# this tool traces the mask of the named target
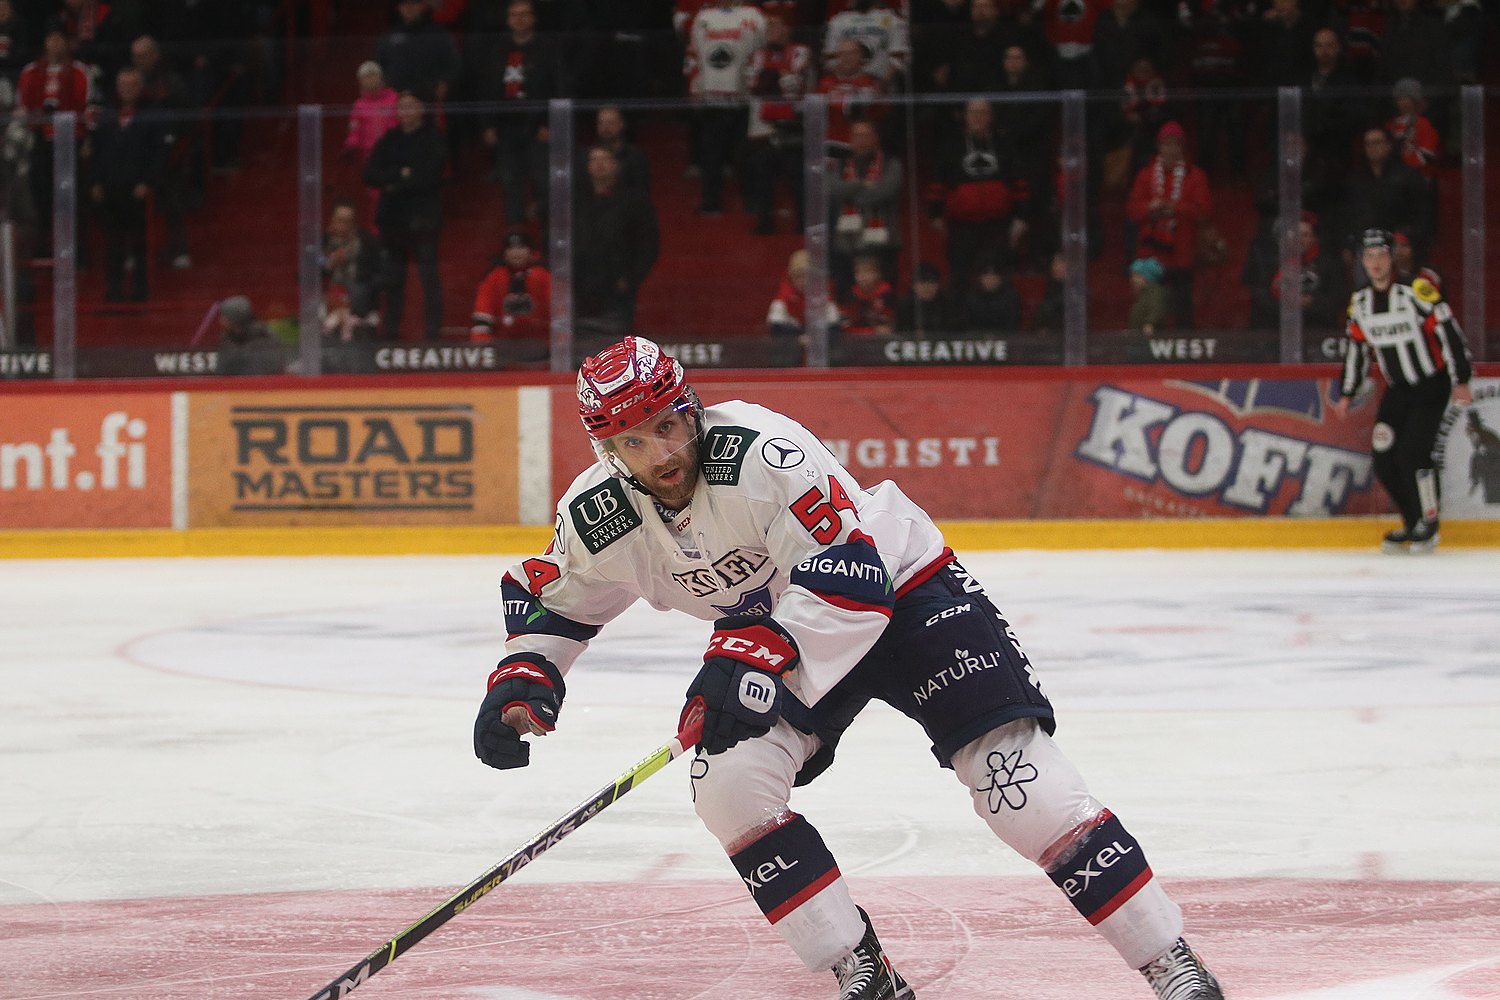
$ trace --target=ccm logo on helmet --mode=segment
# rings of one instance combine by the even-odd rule
[[[609,412],[613,416],[647,399],[649,394],[645,391],[640,391],[634,395],[612,406]]]

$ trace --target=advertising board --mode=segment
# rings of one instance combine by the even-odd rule
[[[512,523],[518,519],[516,389],[381,389],[192,394],[189,427],[189,518],[193,527],[242,525]]]
[[[172,526],[172,453],[171,398],[170,394],[46,394],[0,396],[0,529],[39,528],[163,528]]]
[[[733,397],[766,405],[804,422],[863,484],[892,479],[935,517],[960,519],[1207,517],[1262,515],[1324,516],[1382,511],[1387,501],[1374,482],[1368,445],[1375,400],[1363,399],[1344,420],[1328,411],[1326,379],[1181,380],[1160,378],[1101,381],[1081,371],[1077,380],[932,381],[706,382],[699,388],[707,405]],[[561,491],[593,458],[579,423],[572,391],[559,388],[554,394],[554,489]]]

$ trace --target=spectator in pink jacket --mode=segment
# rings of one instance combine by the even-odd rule
[[[397,124],[396,108],[398,96],[395,90],[385,84],[383,70],[379,64],[371,60],[361,64],[357,71],[360,95],[353,104],[343,151],[345,158],[353,160],[361,170],[375,144],[383,135]],[[378,190],[368,189],[368,211],[366,217],[373,218],[379,195]]]

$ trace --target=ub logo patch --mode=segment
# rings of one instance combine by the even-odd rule
[[[610,544],[642,525],[642,519],[625,494],[625,488],[619,480],[611,479],[576,498],[569,505],[569,511],[576,531],[590,553],[597,554]]]
[[[744,460],[753,442],[759,435],[758,431],[736,426],[718,426],[709,430],[704,440],[702,456],[703,478],[711,485],[738,485]]]
[[[988,807],[993,814],[998,814],[1005,807],[1018,811],[1026,805],[1027,795],[1024,785],[1035,780],[1039,775],[1035,766],[1022,760],[1023,751],[1017,750],[1009,754],[996,751],[989,754],[985,762],[990,769],[989,786],[974,789],[987,794]]]

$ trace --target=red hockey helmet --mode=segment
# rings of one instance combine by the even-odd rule
[[[577,393],[580,416],[587,432],[594,441],[601,441],[630,429],[652,416],[670,409],[680,409],[696,405],[697,397],[684,380],[683,368],[677,360],[664,354],[656,344],[644,338],[628,336],[621,341],[585,360],[580,369],[577,381]]]

